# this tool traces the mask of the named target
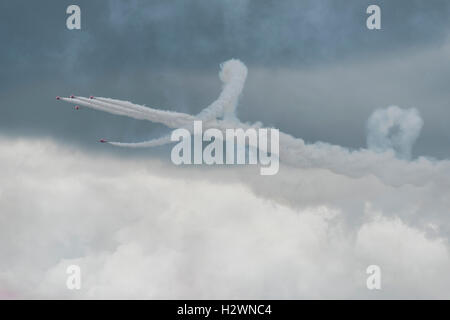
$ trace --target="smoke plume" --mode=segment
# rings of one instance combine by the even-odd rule
[[[368,133],[367,138],[367,144],[368,148],[377,152],[384,152],[390,150],[394,151],[401,159],[410,159],[413,145],[419,135],[423,125],[423,121],[416,109],[402,109],[396,106],[391,106],[386,109],[380,109],[375,111],[370,117],[367,124]]]

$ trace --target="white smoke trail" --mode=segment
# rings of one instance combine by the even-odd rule
[[[102,109],[103,110],[108,112],[113,111],[117,111],[121,113],[121,115],[129,116],[130,117],[141,120],[148,120],[148,118],[145,113],[141,111],[136,109],[126,108],[108,103],[103,102],[98,100],[99,99],[90,99],[83,97],[78,97],[78,96],[74,98],[78,100],[79,100],[88,105],[96,107],[101,107]]]
[[[143,106],[131,103],[131,102],[115,99],[102,97],[95,97],[94,99],[101,102],[106,103],[113,105],[119,106],[122,108],[128,109],[136,111],[146,112],[149,110],[148,109],[157,111],[161,112],[161,110],[150,108]]]
[[[195,117],[187,114],[169,111],[164,111],[136,105],[124,102],[123,105],[105,102],[108,98],[96,98],[90,99],[83,97],[77,97],[73,98],[59,98],[62,100],[74,104],[85,106],[94,109],[118,115],[127,116],[135,119],[146,120],[157,123],[161,123],[171,128],[177,128],[190,123],[196,119]]]
[[[195,117],[191,115],[177,112],[154,109],[139,105],[126,101],[108,98],[98,97],[91,99],[81,97],[71,98],[60,98],[64,101],[77,104],[118,115],[128,116],[137,119],[150,121],[163,124],[170,128],[178,128],[182,127],[190,129],[194,120],[210,121],[223,116],[226,120],[236,119],[235,112],[239,96],[243,89],[247,74],[247,68],[240,60],[232,59],[222,64],[219,76],[224,85],[222,91],[217,100],[203,110]],[[135,143],[113,142],[107,142],[115,146],[136,148],[141,147],[150,147],[162,145],[170,143],[170,136],[153,139],[153,140]]]
[[[450,161],[447,160],[437,161],[421,157],[412,161],[397,158],[393,151],[389,151],[381,153],[367,149],[353,150],[338,146],[325,143],[306,144],[302,139],[293,137],[287,134],[280,132],[280,161],[295,167],[308,168],[320,168],[327,169],[333,172],[351,177],[358,178],[369,175],[374,175],[387,184],[394,186],[409,184],[420,186],[430,182],[450,186]]]
[[[247,75],[247,68],[240,60],[232,59],[222,64],[219,76],[224,85],[222,91],[217,100],[201,111],[194,119],[193,116],[187,114],[175,112],[171,112],[176,119],[187,122],[195,120],[209,121],[223,116],[227,119],[234,119],[239,96],[243,90]],[[131,102],[108,98],[96,98],[96,99],[104,102],[114,104],[126,108],[147,112],[150,110],[156,115],[168,112],[149,108],[131,103]]]
[[[109,144],[120,147],[140,148],[151,147],[159,146],[167,144],[171,142],[170,135],[166,136],[165,136],[147,141],[135,143],[114,142],[106,142]]]
[[[235,120],[235,110],[237,106],[239,97],[244,87],[247,75],[247,68],[240,60],[232,59],[221,64],[221,69],[219,76],[224,84],[223,90],[217,100],[200,112],[197,116],[200,120],[206,121],[218,118],[223,116],[225,120]]]
[[[109,98],[97,97],[92,100],[98,100],[100,105],[114,109],[114,106],[130,110],[134,112],[141,112],[147,115],[146,120],[162,123],[171,128],[185,128],[192,132],[192,124],[194,120],[201,120],[205,122],[209,122],[223,116],[227,120],[233,120],[239,123],[235,116],[235,110],[237,106],[238,99],[244,87],[247,75],[247,68],[240,60],[232,59],[222,64],[219,76],[224,85],[222,91],[217,100],[204,109],[195,117],[188,114],[176,112],[158,110],[134,104],[130,102]],[[116,142],[107,142],[112,145],[122,147],[140,148],[158,146],[170,143],[170,135],[162,138],[147,141],[134,143]],[[208,127],[213,127],[217,122],[213,121]],[[134,118],[139,117],[139,115],[133,115]]]
[[[422,185],[431,182],[450,185],[450,161],[436,161],[421,157],[412,161],[406,160],[410,157],[412,147],[422,128],[423,121],[416,110],[403,110],[397,107],[390,107],[385,110],[376,110],[368,122],[368,143],[369,149],[351,150],[338,146],[320,142],[313,144],[306,144],[303,139],[294,137],[283,132],[279,133],[280,145],[279,156],[281,161],[293,167],[310,168],[324,168],[336,173],[356,178],[368,175],[374,175],[387,184],[396,186],[406,184]],[[171,128],[185,128],[192,133],[192,125],[195,120],[203,120],[204,129],[217,128],[223,132],[229,128],[240,128],[245,130],[254,127],[260,127],[260,123],[253,125],[242,123],[233,115],[247,75],[247,69],[243,63],[238,60],[231,60],[223,63],[220,78],[224,83],[224,87],[218,99],[196,116],[175,112],[152,109],[124,101],[106,98],[97,98],[95,102],[87,99],[62,99],[69,102],[81,104],[92,108],[117,114],[162,123]],[[159,146],[171,142],[170,135],[156,139],[135,143],[108,142],[113,145],[123,147],[148,147]],[[219,116],[224,116],[224,120],[217,120]],[[392,134],[393,128],[398,130]]]
[[[63,101],[64,101],[77,105],[79,105],[91,108],[97,110],[106,112],[117,115],[128,116],[134,118],[135,118],[133,114],[126,110],[121,108],[112,108],[99,105],[92,102],[83,100],[78,97],[74,97],[76,98],[59,98]]]
[[[413,145],[419,135],[423,125],[423,121],[416,109],[402,109],[396,106],[391,106],[386,109],[380,109],[375,111],[370,117],[367,124],[368,133],[367,138],[367,144],[368,148],[377,152],[384,152],[388,150],[394,150],[399,158],[410,159]]]
[[[292,167],[305,168],[316,168],[327,169],[335,173],[354,178],[359,178],[369,175],[373,175],[377,177],[387,185],[398,186],[409,184],[420,186],[430,183],[450,186],[450,161],[435,161],[422,157],[412,161],[397,158],[393,151],[377,152],[368,149],[352,150],[339,146],[320,142],[312,144],[305,143],[303,139],[294,137],[279,131],[279,158],[281,162]],[[245,130],[259,126],[240,123],[231,123],[224,121],[217,121],[213,123],[204,123],[203,129],[214,128],[219,129],[225,135],[225,129],[241,128]],[[149,147],[158,146],[170,142],[170,135],[162,138],[139,143],[111,143],[117,146],[124,147]],[[248,146],[256,149],[260,146]],[[191,133],[193,129],[186,127]]]
[[[140,112],[145,115],[145,119],[157,123],[161,123],[165,125],[170,128],[178,128],[182,126],[186,125],[197,119],[194,116],[184,113],[177,112],[164,110],[160,110],[139,105],[126,101],[118,100],[109,98],[97,97],[92,100],[98,100],[102,103],[107,104],[112,107],[118,107],[122,108],[126,110],[132,110],[136,112]]]

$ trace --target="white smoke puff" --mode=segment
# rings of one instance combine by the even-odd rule
[[[235,59],[231,59],[221,64],[221,70],[219,74],[221,81],[223,81],[225,86],[228,84],[233,84],[232,89],[233,87],[232,93],[223,107],[224,115],[225,118],[231,117],[232,118],[235,112],[237,106],[237,102],[239,95],[242,91],[247,76],[248,70],[244,63],[239,60]]]
[[[247,74],[247,68],[244,63],[239,60],[235,59],[231,59],[221,64],[221,70],[219,75],[221,80],[225,83],[228,83],[232,81],[234,76],[235,77],[241,77],[245,78]]]
[[[411,159],[412,148],[421,131],[423,125],[423,121],[417,109],[402,109],[396,106],[391,106],[385,109],[378,109],[370,116],[367,125],[368,132],[367,139],[367,145],[369,149],[378,152],[384,152],[389,150],[393,150],[399,158],[407,159]]]

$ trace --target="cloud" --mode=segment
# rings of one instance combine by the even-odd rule
[[[413,145],[419,135],[423,125],[423,121],[416,109],[405,110],[395,106],[391,106],[385,109],[377,109],[370,117],[367,124],[368,130],[367,144],[369,149],[379,152],[385,152],[389,150],[395,151],[399,157],[406,159],[410,159]]]
[[[4,136],[0,141],[0,162],[2,166],[0,192],[0,290],[2,297],[51,298],[359,298],[448,298],[449,275],[447,271],[450,266],[445,228],[448,222],[445,217],[448,189],[435,193],[432,185],[392,187],[371,176],[356,179],[321,169],[305,169],[282,166],[279,174],[269,179],[259,176],[254,167],[218,168],[177,167],[154,159],[124,159],[105,154],[91,153],[44,139],[8,139]],[[365,289],[365,270],[369,264],[379,264],[383,273],[383,290],[376,292]],[[77,263],[82,268],[82,290],[72,292],[66,288],[66,266]],[[428,228],[431,222],[440,227]]]

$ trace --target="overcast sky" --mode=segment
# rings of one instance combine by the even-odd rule
[[[82,29],[76,32],[65,28],[65,10],[70,1],[8,1],[0,4],[1,36],[4,44],[0,53],[1,74],[0,79],[0,131],[15,135],[45,135],[83,143],[87,147],[100,136],[132,140],[157,136],[160,126],[103,115],[92,112],[74,114],[54,100],[54,96],[74,94],[107,96],[131,100],[151,106],[193,113],[199,111],[213,100],[221,88],[216,75],[219,64],[232,57],[241,59],[251,70],[238,113],[242,120],[261,121],[312,142],[320,140],[355,148],[365,146],[365,122],[374,109],[395,105],[405,108],[417,108],[426,122],[414,153],[442,158],[449,155],[450,131],[447,121],[449,94],[445,86],[450,76],[447,56],[450,4],[446,1],[376,1],[382,8],[382,31],[369,31],[366,27],[366,8],[372,1],[350,1],[344,5],[335,1],[232,1],[133,1],[78,1],[82,11]]]
[[[20,0],[0,2],[0,238],[0,297],[130,298],[449,298],[450,174],[450,104],[450,19],[450,2],[446,0],[346,1],[319,0],[137,1],[29,1]],[[178,168],[169,161],[169,148],[142,150],[118,149],[95,142],[100,138],[128,141],[148,140],[169,132],[164,126],[88,110],[75,111],[68,105],[55,100],[55,95],[94,95],[122,99],[157,108],[195,114],[215,100],[220,93],[219,64],[233,57],[242,60],[248,68],[247,81],[236,113],[241,121],[261,122],[310,143],[326,142],[343,148],[312,144],[311,151],[342,156],[303,166],[282,165],[279,174],[264,180],[254,167],[224,168]],[[391,153],[376,157],[368,151],[350,152],[366,147],[367,122],[373,111],[395,105],[405,109],[416,108],[424,126],[413,148],[412,161],[400,161]],[[74,293],[65,287],[66,266],[77,263],[84,271],[83,290]],[[376,293],[365,288],[367,265],[379,264],[383,271],[383,290]],[[81,7],[81,30],[66,29],[66,6],[76,3]],[[366,9],[371,3],[381,6],[381,30],[366,29]]]

